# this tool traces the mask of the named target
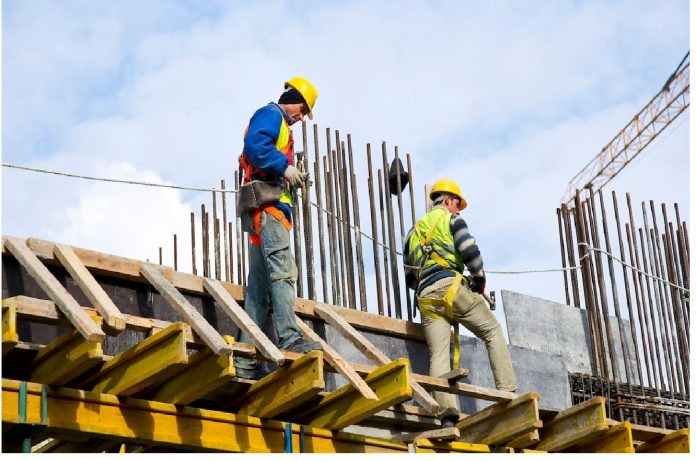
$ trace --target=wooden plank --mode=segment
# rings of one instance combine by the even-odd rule
[[[317,303],[315,307],[315,311],[320,317],[339,331],[343,336],[354,344],[358,350],[371,360],[376,363],[384,365],[390,362],[390,359],[360,333],[352,326],[332,310],[331,306],[321,303]],[[439,406],[435,400],[416,382],[412,381],[413,397],[416,401],[433,414],[437,414],[439,410]]]
[[[316,341],[321,344],[325,359],[335,370],[348,380],[348,382],[356,388],[365,399],[377,400],[378,398],[374,392],[347,361],[342,358],[337,352],[297,316],[295,316],[296,322],[306,338],[312,341]]]
[[[442,442],[426,439],[419,439],[412,442],[416,453],[490,453],[491,451],[490,447],[486,445],[455,441],[447,442]]]
[[[585,444],[577,446],[573,448],[573,453],[635,453],[631,429],[631,424],[628,422],[623,422],[610,428],[609,430],[605,432],[597,439]]]
[[[653,441],[642,444],[638,446],[637,451],[639,453],[690,453],[690,431],[687,427],[673,432]]]
[[[151,388],[155,385],[165,382],[187,365],[188,359],[184,337],[184,332],[187,327],[185,323],[177,322],[166,329],[148,338],[104,363],[98,372],[83,383],[81,387],[92,386],[92,391],[100,393],[108,393],[123,396],[130,396]]]
[[[62,335],[40,350],[30,365],[31,369],[29,379],[34,382],[60,386],[67,384],[90,369],[100,364],[103,356],[102,343],[94,341],[87,341],[77,331],[73,330]]]
[[[532,446],[540,441],[540,436],[538,430],[534,430],[523,435],[507,443],[506,446],[511,448],[522,449]]]
[[[152,396],[152,400],[180,405],[187,405],[209,394],[231,382],[235,375],[235,370],[233,364],[233,355],[218,356],[210,349],[206,347],[196,352],[189,357],[187,366],[179,373],[160,386]],[[230,336],[224,336],[225,341],[230,345],[234,344],[234,338]]]
[[[270,340],[234,299],[221,285],[218,281],[206,278],[203,278],[203,287],[210,293],[223,311],[232,319],[236,326],[250,336],[254,344],[259,350],[263,356],[271,360],[279,366],[284,365],[284,357],[280,351]]]
[[[438,377],[449,381],[457,381],[469,375],[469,370],[465,368],[457,368],[450,371]]]
[[[551,452],[561,451],[584,442],[608,430],[609,426],[606,416],[605,407],[605,397],[595,397],[560,412],[540,430],[541,441],[531,448]]]
[[[8,352],[14,348],[19,341],[19,337],[17,331],[17,309],[16,302],[10,299],[6,299],[2,301],[2,352],[3,356]]]
[[[462,435],[460,441],[490,445],[502,445],[519,437],[540,428],[542,424],[539,418],[538,405],[539,395],[532,392],[520,396],[516,399],[509,402],[500,403],[487,408],[473,415],[467,417],[456,424]]]
[[[419,439],[444,440],[452,440],[460,437],[460,432],[458,428],[454,427],[450,427],[446,428],[442,428],[412,433],[408,433],[398,434],[392,438],[393,441],[406,442],[412,442]]]
[[[656,440],[674,432],[674,430],[654,427],[643,425],[635,424],[631,423],[631,429],[633,440],[637,442],[647,442]],[[607,419],[609,426],[611,427],[622,423],[611,419]]]
[[[209,348],[219,355],[231,355],[233,349],[205,319],[162,274],[157,266],[149,264],[143,264],[141,268],[141,272],[157,290],[179,314],[204,341]]]
[[[335,430],[341,429],[353,424],[356,424],[374,414],[397,403],[400,403],[411,398],[412,392],[409,380],[409,363],[407,359],[401,358],[379,368],[366,377],[366,381],[379,397],[377,401],[363,398],[351,385],[347,384],[323,397],[311,410],[297,416],[299,421],[304,422],[313,427],[320,427]]]
[[[299,407],[325,389],[323,374],[323,355],[321,351],[311,351],[289,365],[281,368],[268,375],[251,386],[242,398],[241,405],[234,412],[238,414],[242,414],[266,418],[271,418]]]
[[[46,293],[56,304],[73,326],[89,341],[103,341],[105,334],[85,313],[74,299],[30,250],[22,240],[14,237],[3,237],[4,244],[12,254]]]
[[[512,392],[488,388],[465,383],[453,383],[441,378],[432,377],[427,375],[414,374],[413,379],[423,386],[423,388],[429,391],[439,391],[452,393],[458,395],[462,395],[479,399],[497,402],[508,402],[520,396]]]
[[[55,256],[64,266],[92,304],[104,319],[106,325],[117,332],[125,330],[125,318],[113,302],[87,269],[69,246],[56,244],[53,251]]]

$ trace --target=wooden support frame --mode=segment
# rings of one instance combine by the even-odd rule
[[[19,338],[17,330],[17,304],[10,299],[2,300],[2,352],[3,356],[8,352],[14,348],[19,341]]]
[[[532,392],[520,396],[514,400],[494,405],[461,420],[456,426],[462,435],[460,441],[490,445],[503,445],[538,429],[542,427],[542,422],[539,418],[538,402],[539,394]]]
[[[561,451],[586,442],[608,430],[609,426],[605,409],[605,398],[597,396],[560,412],[540,430],[541,441],[532,447],[537,450],[552,452]]]
[[[310,328],[297,316],[295,316],[296,323],[302,331],[303,335],[312,341],[316,341],[320,343],[324,352],[324,356],[327,362],[353,385],[360,394],[367,399],[374,400],[379,399],[374,392],[347,361],[342,358],[335,350]]]
[[[270,340],[228,292],[224,288],[218,281],[207,278],[203,278],[203,287],[211,294],[217,303],[225,313],[232,319],[236,326],[250,336],[254,344],[264,357],[272,361],[279,366],[283,366],[285,359],[280,351]]]
[[[92,391],[100,393],[109,393],[124,396],[130,396],[148,389],[157,384],[165,382],[186,366],[188,362],[185,338],[186,324],[178,322],[146,339],[129,349],[107,361],[93,377],[82,383],[81,387],[92,386]]]
[[[377,401],[365,399],[349,383],[323,397],[312,410],[297,416],[298,421],[305,422],[311,426],[337,430],[359,422],[380,411],[393,405],[407,400],[412,397],[409,363],[408,359],[400,358],[377,369],[366,377],[367,382],[379,397]]]
[[[151,400],[182,405],[187,405],[230,383],[235,375],[232,355],[217,356],[210,348],[203,348],[189,357],[187,366],[165,383],[158,387],[152,396]],[[234,338],[227,335],[223,337],[228,344],[234,345]]]
[[[317,303],[315,307],[315,311],[321,318],[339,331],[344,337],[350,341],[364,354],[371,360],[378,364],[384,365],[390,362],[390,359],[376,347],[352,326],[335,312],[328,304]],[[413,397],[416,401],[433,414],[437,414],[439,410],[439,405],[425,389],[416,382],[412,380]]]
[[[687,427],[673,432],[655,440],[638,445],[637,450],[638,453],[690,453],[690,431]]]
[[[281,453],[285,451],[285,423],[217,411],[177,406],[170,404],[62,388],[48,389],[47,400],[47,425],[45,432],[51,435],[58,434],[62,436],[91,434],[96,437],[196,451],[249,452]],[[378,438],[330,431],[325,429],[303,427],[293,424],[291,428],[293,447],[299,451],[300,443],[300,431],[303,431],[305,451],[316,453],[366,453],[380,452],[407,453],[406,444]],[[4,424],[15,424],[19,423],[18,406],[20,381],[2,379],[2,416]],[[26,422],[37,424],[41,422],[41,385],[28,382]]]
[[[203,340],[209,348],[219,355],[231,355],[233,350],[232,348],[206,320],[166,278],[157,266],[150,264],[143,264],[140,269],[141,272],[167,301],[191,327]]]
[[[102,317],[106,326],[116,332],[124,331],[126,323],[124,316],[76,255],[70,246],[55,244],[53,252],[54,254],[67,270],[86,296]]]
[[[3,237],[3,242],[5,246],[27,271],[29,274],[53,301],[75,328],[89,341],[103,341],[105,334],[80,307],[76,301],[26,245],[23,240],[13,237]]]
[[[35,358],[30,365],[31,369],[29,377],[31,381],[45,384],[61,386],[67,384],[89,370],[102,363],[103,353],[101,342],[85,340],[79,332],[72,330],[62,335],[39,350]],[[96,319],[100,323],[101,317]]]
[[[241,399],[241,403],[234,412],[240,414],[255,416],[266,418],[271,418],[299,407],[304,403],[316,396],[326,387],[323,376],[323,355],[321,351],[311,351],[289,365],[275,371],[252,385]]]
[[[632,434],[631,425],[628,421],[613,426],[606,431],[601,431],[604,432],[600,436],[588,443],[574,447],[572,452],[595,453],[635,453],[634,444]]]

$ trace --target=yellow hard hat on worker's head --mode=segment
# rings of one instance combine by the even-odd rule
[[[436,181],[430,193],[430,199],[433,200],[441,193],[448,193],[457,196],[460,200],[460,205],[459,209],[460,211],[466,208],[467,204],[466,200],[462,196],[459,186],[453,181],[449,179],[441,179]]]
[[[302,77],[294,77],[285,82],[285,88],[291,87],[297,90],[303,97],[309,109],[307,116],[311,120],[313,119],[312,110],[318,96],[318,92],[315,86],[308,80]]]

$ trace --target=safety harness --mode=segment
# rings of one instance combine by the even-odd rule
[[[453,329],[451,335],[454,345],[454,354],[452,360],[452,369],[457,368],[459,363],[460,353],[459,330],[459,323],[454,319],[453,312],[453,302],[458,289],[465,278],[459,271],[455,270],[455,279],[442,299],[437,299],[418,297],[418,308],[422,315],[432,318],[436,318],[443,319],[452,325]],[[419,231],[417,223],[414,227],[414,231],[420,243],[411,254],[415,254],[420,250],[423,255],[419,262],[419,266],[417,270],[416,277],[420,282],[420,272],[428,260],[431,259],[436,263],[446,268],[451,269],[451,264],[435,250],[432,243],[432,238],[438,223],[444,216],[448,216],[448,213],[444,213],[435,219],[425,236]],[[444,307],[444,314],[440,314],[427,309],[427,307]]]
[[[273,205],[268,205],[254,211],[254,215],[253,218],[255,235],[249,235],[250,242],[252,245],[259,246],[261,242],[260,235],[261,235],[260,224],[261,212],[264,211],[279,221],[289,232],[292,228],[292,224],[288,221],[283,212]]]

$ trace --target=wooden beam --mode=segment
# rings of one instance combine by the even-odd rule
[[[610,428],[609,430],[603,432],[601,436],[591,442],[580,445],[573,448],[573,453],[635,453],[633,438],[632,439],[631,424],[628,422],[624,422]]]
[[[263,356],[280,366],[284,365],[284,357],[280,351],[270,340],[235,300],[222,286],[218,281],[206,278],[203,278],[203,287],[211,294],[221,309],[232,319],[236,326],[246,333],[252,340]]]
[[[327,343],[297,316],[295,316],[296,322],[302,331],[305,337],[312,341],[316,341],[320,343],[322,347],[326,361],[352,385],[356,388],[364,398],[377,401],[378,397],[374,392],[349,363],[345,360]]]
[[[491,451],[490,447],[486,445],[455,441],[447,442],[440,442],[427,439],[419,439],[412,442],[416,453],[490,453]]]
[[[438,391],[451,393],[496,402],[508,402],[520,396],[516,393],[483,387],[465,383],[453,383],[441,378],[437,378],[426,375],[414,374],[413,379],[423,386],[423,388],[429,391]]]
[[[233,355],[218,356],[210,349],[206,347],[196,352],[189,357],[187,366],[165,383],[159,386],[151,398],[152,400],[180,405],[187,405],[205,396],[231,382],[235,375],[235,370],[233,364]],[[230,345],[234,344],[234,338],[230,336],[224,336],[225,341]]]
[[[551,452],[561,451],[582,443],[608,430],[609,426],[606,416],[604,397],[595,397],[560,412],[540,430],[541,441],[531,448]]]
[[[458,439],[460,436],[460,432],[458,428],[454,427],[448,427],[446,428],[442,428],[412,433],[407,433],[399,434],[393,437],[391,440],[403,442],[412,442],[419,439],[444,440],[449,440]]]
[[[29,377],[31,381],[45,384],[62,386],[70,382],[90,369],[95,367],[102,362],[103,352],[101,342],[87,341],[77,331],[73,330],[62,335],[40,350],[30,365],[31,369]]]
[[[690,431],[687,427],[673,432],[660,438],[650,442],[644,443],[638,446],[637,451],[639,453],[690,453]]]
[[[337,329],[337,331],[354,344],[356,348],[372,361],[382,365],[389,363],[390,359],[360,333],[352,326],[337,314],[333,310],[328,304],[317,303],[315,307],[315,312],[325,321]],[[433,414],[438,414],[439,406],[435,400],[416,382],[411,382],[413,389],[413,397],[416,401]]]
[[[12,254],[46,293],[56,304],[73,326],[89,341],[103,341],[105,334],[84,312],[75,300],[30,250],[22,240],[14,237],[3,237],[4,244]]]
[[[232,348],[206,320],[163,275],[156,265],[148,264],[143,264],[141,268],[141,272],[157,290],[179,314],[204,341],[209,348],[219,355],[232,355]]]
[[[108,393],[123,396],[131,396],[168,380],[186,366],[188,362],[184,332],[187,327],[185,323],[177,322],[166,329],[148,338],[104,363],[98,372],[83,383],[81,387],[92,386],[92,391],[100,393]]]
[[[17,309],[16,302],[10,299],[6,299],[2,301],[2,352],[3,356],[8,352],[14,348],[19,341],[19,337],[17,331]]]
[[[407,359],[401,358],[379,368],[366,377],[366,381],[379,397],[378,401],[366,399],[359,394],[352,385],[347,384],[323,397],[311,410],[297,416],[298,420],[306,423],[313,427],[319,427],[337,430],[359,422],[382,410],[411,398],[412,394],[409,377],[409,363]]]
[[[641,425],[631,423],[631,430],[634,441],[641,442],[648,442],[656,440],[674,432],[674,430]],[[607,419],[608,423],[610,427],[621,424],[620,422],[611,419]]]
[[[541,427],[542,423],[539,417],[538,405],[539,395],[532,392],[520,396],[514,400],[494,405],[465,418],[456,424],[462,435],[460,441],[490,445],[503,445]]]
[[[540,436],[538,430],[534,430],[523,435],[507,443],[506,446],[511,448],[520,449],[524,449],[534,445],[540,441]]]
[[[455,382],[469,375],[469,370],[466,368],[457,368],[450,371],[438,377],[446,380],[450,382],[454,381]]]
[[[279,369],[253,384],[241,399],[241,403],[235,413],[266,418],[273,418],[280,414],[285,413],[299,407],[322,391],[325,386],[323,374],[323,355],[321,351],[311,351],[289,365]]]
[[[103,318],[106,325],[117,332],[125,330],[125,318],[106,293],[83,264],[74,252],[71,247],[65,245],[55,244],[53,252],[54,254],[67,270],[89,300]]]

